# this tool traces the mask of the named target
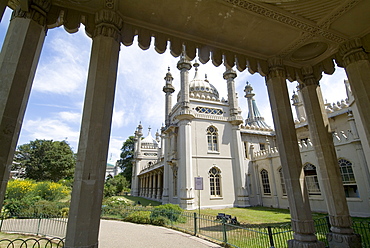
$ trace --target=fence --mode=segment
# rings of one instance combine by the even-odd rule
[[[214,241],[226,244],[232,247],[245,248],[266,248],[270,247],[279,248],[283,248],[287,247],[287,240],[293,239],[293,234],[290,223],[277,224],[271,225],[232,224],[223,219],[219,220],[214,216],[204,215],[191,212],[182,212],[166,210],[155,215],[153,213],[154,208],[129,208],[125,207],[115,208],[110,208],[104,207],[102,213],[102,218],[106,217],[140,223],[163,225]],[[51,237],[65,237],[66,231],[67,218],[59,217],[37,216],[27,217],[23,216],[11,217],[6,218],[3,216],[0,223],[0,231],[5,232],[12,232],[46,236]],[[13,240],[0,240],[0,247],[4,242],[8,242],[6,247],[25,247],[30,246],[28,242],[34,242],[35,247],[63,247],[64,243],[64,238],[51,238],[53,239],[39,238],[41,239]],[[359,221],[355,220],[352,226],[355,232],[362,236],[362,248],[370,248],[370,221]],[[316,234],[319,240],[324,242],[328,248],[326,236],[330,229],[328,217],[314,219]]]
[[[3,215],[0,222],[0,232],[18,233],[41,236],[50,237],[52,238],[40,238],[14,239],[16,240],[4,239],[0,240],[0,247],[64,247],[64,238],[66,234],[67,217],[53,216],[38,215],[30,216],[7,216]]]

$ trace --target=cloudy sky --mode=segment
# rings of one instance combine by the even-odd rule
[[[67,33],[62,27],[49,30],[43,47],[19,139],[18,145],[37,139],[67,140],[74,150],[77,151],[83,103],[86,84],[91,44],[91,40],[85,33],[82,26],[79,32],[72,34]],[[176,68],[178,58],[174,58],[168,51],[163,54],[156,53],[153,47],[145,51],[141,50],[136,41],[129,47],[121,46],[112,126],[108,161],[116,161],[119,157],[122,144],[135,130],[141,120],[146,136],[148,127],[152,127],[152,134],[161,127],[164,120],[164,94],[162,90],[164,83],[164,77],[169,66],[174,79],[175,97],[180,89],[179,72]],[[239,97],[239,104],[243,111],[242,114],[245,119],[247,115],[247,106],[243,90],[247,81],[253,86],[256,100],[260,111],[268,123],[272,126],[272,118],[264,78],[257,73],[252,75],[246,71],[241,73],[237,70],[236,87]],[[346,98],[343,81],[346,77],[344,70],[338,68],[333,76],[324,76],[321,81],[321,85],[324,97],[329,102],[334,102]],[[225,70],[224,66],[216,67],[210,62],[199,67],[199,73],[208,75],[208,79],[218,90],[221,97],[227,98],[227,92],[226,83],[222,76]],[[9,22],[11,12],[8,8],[0,25],[0,45],[2,45]],[[290,94],[294,91],[296,83],[288,83]],[[194,77],[194,68],[190,72],[190,78]]]

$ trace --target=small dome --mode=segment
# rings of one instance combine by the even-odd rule
[[[153,138],[151,134],[150,130],[149,128],[148,136],[144,138],[141,142],[141,147],[144,148],[151,148],[151,149],[159,147],[158,146],[158,142]]]
[[[204,80],[199,78],[198,70],[199,64],[195,62],[194,66],[196,71],[195,70],[195,75],[193,80],[189,83],[190,96],[195,98],[206,99],[212,99],[216,101],[220,100],[219,99],[219,94],[216,88],[207,80],[207,75]]]

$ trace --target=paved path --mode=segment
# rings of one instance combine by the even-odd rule
[[[169,229],[163,227],[137,224],[125,222],[108,220],[101,220],[99,239],[99,248],[123,248],[127,247],[144,248],[180,248],[189,247],[193,248],[222,247],[215,244],[193,236],[188,234]]]

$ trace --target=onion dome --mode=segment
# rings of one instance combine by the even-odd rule
[[[152,128],[147,128],[149,129],[148,134],[141,142],[141,148],[154,149],[158,147],[158,143],[155,138],[152,137],[150,130]]]
[[[198,71],[199,63],[195,62],[194,64],[195,70],[195,74],[194,79],[190,82],[189,87],[190,91],[189,91],[191,99],[192,98],[194,98],[208,100],[219,101],[219,94],[216,88],[207,80],[207,76],[205,76],[205,79],[200,79]]]

